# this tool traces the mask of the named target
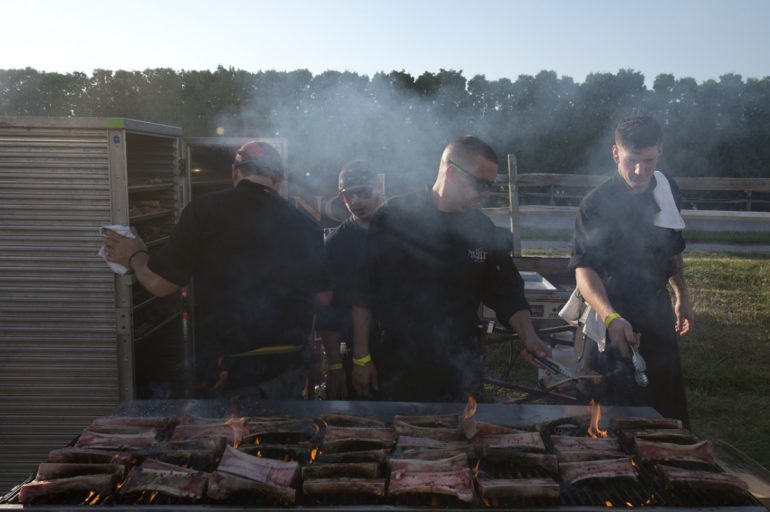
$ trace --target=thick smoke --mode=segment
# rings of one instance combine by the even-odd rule
[[[467,81],[460,72],[442,70],[437,74],[426,73],[415,79],[404,73],[377,74],[370,78],[352,73],[327,72],[316,76],[303,72],[281,74],[281,89],[255,87],[236,118],[231,114],[221,117],[216,126],[226,126],[225,133],[232,131],[227,124],[241,130],[257,129],[260,136],[283,137],[289,142],[290,196],[303,196],[314,207],[336,194],[336,175],[345,162],[352,159],[368,159],[374,168],[385,175],[386,195],[390,196],[418,191],[432,184],[436,175],[440,154],[447,142],[462,134],[471,133],[480,136],[495,148],[500,159],[500,173],[507,173],[506,153],[513,152],[517,155],[520,172],[555,172],[565,156],[550,143],[555,132],[563,140],[570,140],[570,120],[579,88],[570,78],[558,78],[554,72],[542,72],[535,77],[522,76],[514,83],[507,79],[491,82],[479,75]],[[494,205],[507,204],[507,194],[502,193]]]

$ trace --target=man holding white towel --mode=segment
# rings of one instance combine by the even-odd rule
[[[662,152],[662,130],[657,121],[647,115],[625,118],[617,125],[612,153],[617,166],[617,174],[588,194],[581,203],[576,223],[571,268],[575,270],[577,286],[584,299],[598,314],[607,328],[607,349],[600,353],[595,343],[587,343],[584,364],[604,374],[603,401],[620,405],[650,405],[666,416],[689,422],[677,338],[691,330],[693,323],[693,311],[684,279],[682,253],[685,247],[682,231],[684,224],[679,213],[681,194],[675,183],[655,169]],[[634,380],[630,356],[630,345],[636,345],[647,363],[648,387],[640,387]],[[675,295],[673,310],[666,283],[671,285]]]
[[[132,269],[143,287],[155,296],[170,295],[194,279],[196,299],[195,309],[196,367],[194,398],[251,399],[297,399],[302,397],[313,356],[311,341],[314,311],[330,301],[331,293],[321,228],[285,200],[278,192],[284,179],[283,162],[277,150],[264,141],[250,141],[237,151],[232,167],[232,188],[201,196],[186,206],[168,241],[151,256],[141,238],[128,238],[111,231],[105,233],[106,259]]]

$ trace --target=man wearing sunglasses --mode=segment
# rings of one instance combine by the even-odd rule
[[[347,371],[350,365],[349,356],[343,366],[343,358],[340,350],[342,340],[348,344],[352,343],[352,306],[351,295],[359,259],[371,218],[383,201],[379,183],[376,175],[367,161],[355,160],[345,164],[339,174],[338,180],[339,196],[351,215],[331,233],[326,237],[325,247],[331,270],[333,298],[331,305],[319,313],[317,327],[323,340],[327,358],[327,365],[326,395],[327,399],[348,399],[348,386]]]
[[[510,252],[491,220],[478,209],[480,201],[489,196],[497,173],[498,159],[493,149],[477,137],[465,135],[448,144],[441,157],[437,177],[431,191],[390,199],[372,218],[361,258],[354,300],[353,387],[359,395],[366,397],[378,389],[382,399],[401,401],[465,401],[468,395],[480,396],[482,371],[478,342],[479,326],[478,309],[482,302],[496,311],[499,320],[520,334],[527,352],[548,355],[548,349],[535,333],[522,281],[513,263]],[[382,331],[381,352],[373,358],[369,351],[369,329],[373,317]]]

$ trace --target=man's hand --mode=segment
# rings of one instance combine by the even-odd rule
[[[140,237],[130,238],[126,237],[108,229],[103,229],[102,231],[106,253],[105,255],[108,261],[117,263],[129,268],[129,258],[138,251],[147,251],[146,245]]]
[[[630,357],[630,352],[629,345],[634,345],[638,347],[640,342],[640,338],[639,334],[635,333],[630,323],[622,317],[617,317],[612,321],[607,329],[607,334],[610,342],[624,359]]]
[[[330,400],[343,400],[347,399],[347,391],[346,374],[343,368],[338,370],[331,370],[327,372],[326,389],[326,398]]]
[[[678,296],[676,298],[674,307],[676,318],[675,331],[680,335],[684,335],[691,331],[694,324],[694,312],[691,304],[688,298],[682,299]]]
[[[371,398],[374,391],[378,390],[377,379],[377,372],[373,362],[370,362],[363,366],[356,364],[353,365],[352,374],[352,379],[353,387],[357,395],[362,398]]]
[[[541,367],[534,361],[534,356],[547,357],[552,357],[552,350],[536,335],[531,335],[523,339],[523,343],[524,347],[521,352],[522,358],[530,364],[539,368]]]

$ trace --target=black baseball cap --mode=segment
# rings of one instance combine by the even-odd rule
[[[367,162],[363,161],[353,161],[348,163],[344,166],[339,174],[338,181],[338,186],[339,192],[354,188],[363,187],[377,187],[377,176],[369,167]]]

